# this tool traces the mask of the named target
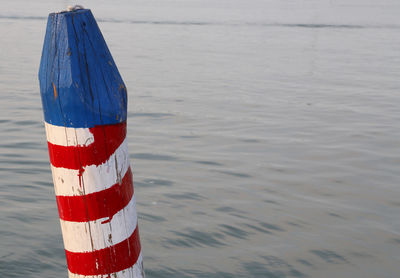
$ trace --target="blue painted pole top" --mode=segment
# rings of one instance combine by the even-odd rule
[[[118,124],[127,120],[127,91],[122,79],[94,17],[89,9],[80,9],[74,11],[49,14],[47,26],[39,72],[39,81],[45,121],[54,125],[70,127],[83,127],[88,128],[100,125]]]

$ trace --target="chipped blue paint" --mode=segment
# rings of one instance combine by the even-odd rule
[[[84,9],[71,12],[53,13],[49,14],[39,73],[40,87],[45,121],[54,125],[72,127],[92,127],[98,125],[115,124],[125,121],[127,116],[127,95],[126,88],[99,28],[90,10]]]

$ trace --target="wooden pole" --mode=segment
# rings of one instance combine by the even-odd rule
[[[144,277],[135,203],[132,173],[130,166],[126,136],[127,102],[126,88],[91,11],[87,9],[73,10],[49,14],[39,73],[40,86],[51,166],[69,273],[69,277],[79,278],[88,277],[115,277],[134,278]]]

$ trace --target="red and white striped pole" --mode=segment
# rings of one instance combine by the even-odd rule
[[[144,277],[141,248],[138,230],[132,172],[130,166],[126,136],[127,98],[126,88],[94,18],[90,10],[84,9],[73,9],[69,11],[49,14],[39,74],[40,86],[51,166],[69,273],[70,278],[96,277],[135,278]]]

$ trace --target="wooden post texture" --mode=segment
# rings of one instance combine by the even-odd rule
[[[62,231],[69,274],[69,278],[100,277],[130,278],[144,277],[135,203],[133,180],[129,159],[126,135],[127,105],[127,95],[126,88],[91,11],[86,8],[73,11],[49,14],[39,73],[40,86],[51,167]]]

